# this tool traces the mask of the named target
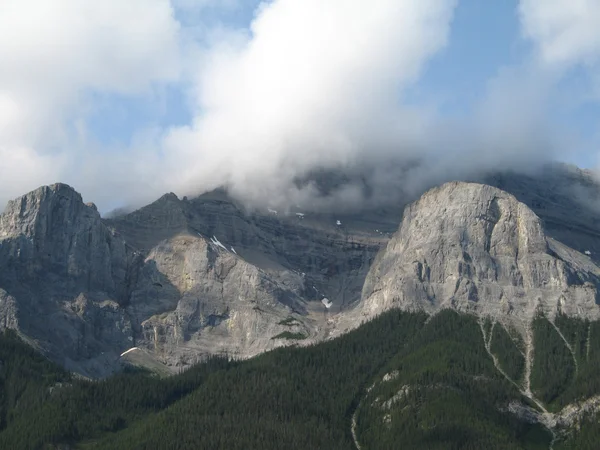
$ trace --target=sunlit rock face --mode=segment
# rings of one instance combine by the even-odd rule
[[[587,255],[577,252],[546,236],[542,222],[533,211],[510,194],[491,186],[473,183],[453,182],[432,189],[406,208],[401,226],[371,269],[365,284],[360,312],[369,316],[393,307],[411,310],[423,310],[432,313],[444,308],[452,308],[485,316],[510,317],[517,321],[529,321],[539,311],[552,318],[558,313],[595,318],[599,317],[598,290],[600,283],[600,270]]]
[[[522,329],[538,311],[551,318],[558,313],[598,318],[600,211],[592,208],[600,190],[589,173],[560,166],[537,176],[510,174],[490,176],[487,181],[503,189],[484,184],[453,182],[432,189],[407,207],[404,201],[383,206],[367,205],[349,210],[313,211],[293,205],[286,209],[246,209],[221,189],[189,200],[169,193],[149,205],[131,213],[105,219],[71,187],[63,184],[42,187],[9,203],[0,217],[0,328],[12,328],[55,361],[88,377],[103,377],[121,369],[121,354],[136,346],[150,367],[161,367],[160,373],[176,372],[214,353],[243,359],[282,345],[302,345],[337,336],[390,308],[416,309],[434,313],[445,307],[510,321]],[[581,203],[582,191],[589,204]]]

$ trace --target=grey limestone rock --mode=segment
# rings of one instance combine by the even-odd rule
[[[406,208],[401,226],[371,269],[363,291],[363,300],[358,310],[362,315],[371,316],[393,307],[434,313],[442,308],[453,308],[460,311],[527,323],[539,312],[551,318],[558,313],[597,319],[600,315],[598,290],[600,286],[600,269],[589,257],[545,236],[543,222],[531,209],[511,195],[491,186],[473,183],[452,182],[432,189]]]
[[[18,329],[21,334],[35,341],[48,356],[69,368],[88,376],[106,375],[114,369],[112,360],[116,358],[120,349],[128,347],[133,339],[129,320],[121,306],[127,302],[129,289],[135,277],[137,257],[132,249],[103,224],[95,207],[84,204],[80,195],[64,183],[40,188],[9,203],[0,218],[0,306],[2,312],[2,326]]]
[[[0,219],[0,328],[12,328],[54,360],[87,377],[102,377],[121,369],[121,355],[135,346],[154,367],[161,367],[161,373],[182,369],[211,354],[225,354],[242,359],[282,345],[307,344],[335,336],[392,307],[433,312],[448,308],[513,321],[521,330],[538,311],[552,317],[559,313],[598,319],[600,213],[572,198],[582,188],[591,199],[600,198],[600,188],[586,173],[561,167],[544,172],[544,178],[512,174],[489,176],[489,182],[503,187],[506,191],[485,184],[454,182],[430,190],[405,209],[400,229],[392,235],[404,204],[360,212],[261,211],[244,209],[221,189],[190,200],[168,193],[152,204],[130,213],[102,220],[94,204],[85,204],[79,194],[64,183],[43,187],[9,203]],[[549,187],[543,180],[556,180]]]
[[[292,328],[308,337],[313,331],[305,323],[307,314],[305,302],[301,295],[304,288],[302,278],[290,272],[287,279],[282,276],[276,278],[247,262],[216,239],[206,239],[198,235],[180,234],[162,242],[150,251],[146,258],[146,266],[153,268],[140,279],[139,289],[134,291],[128,309],[139,332],[137,345],[144,347],[169,366],[184,367],[210,354],[227,354],[232,357],[248,357],[284,343],[272,338]],[[294,326],[279,324],[289,317],[295,317]],[[153,278],[153,273],[160,274],[161,278]]]
[[[17,305],[15,299],[11,296],[4,290],[0,288],[0,329],[18,329],[17,310]]]
[[[120,369],[119,357],[124,351],[135,346],[147,349],[157,360],[174,369],[187,366],[210,354],[225,353],[235,357],[246,357],[291,342],[276,337],[286,331],[308,337],[316,333],[304,299],[306,290],[304,277],[283,267],[263,269],[246,261],[229,242],[227,247],[214,236],[207,236],[188,225],[188,213],[174,194],[168,194],[147,209],[133,213],[133,231],[122,223],[121,232],[110,221],[104,222],[94,206],[84,204],[80,195],[67,185],[56,184],[41,188],[9,203],[0,219],[0,327],[16,329],[50,357],[72,370],[91,377],[102,377]],[[124,240],[129,235],[136,248]]]

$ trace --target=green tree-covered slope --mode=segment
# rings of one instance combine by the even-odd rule
[[[544,426],[529,422],[510,411],[509,404],[536,406],[519,392],[520,380],[524,375],[524,343],[498,323],[480,325],[475,317],[444,311],[429,319],[423,314],[392,311],[337,339],[306,347],[282,348],[243,362],[215,358],[165,380],[145,372],[131,370],[100,382],[76,379],[41,356],[8,331],[0,335],[0,449],[44,449],[64,445],[84,449],[356,449],[351,424],[361,449],[540,449],[549,447],[551,434]],[[533,390],[552,411],[599,393],[600,325],[561,317],[554,321],[567,343],[548,320],[540,318],[532,325],[535,342],[531,381]],[[592,448],[600,434],[596,417],[584,418],[580,431],[560,433],[554,448]],[[514,385],[498,371],[484,344],[483,334],[491,337],[490,349],[505,372],[518,383]]]

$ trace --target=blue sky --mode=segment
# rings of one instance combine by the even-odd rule
[[[266,3],[206,0],[132,0],[126,4],[113,0],[96,5],[76,0],[58,0],[50,6],[42,0],[9,0],[0,6],[0,152],[0,202],[38,186],[59,180],[69,182],[106,209],[117,204],[140,204],[171,190],[183,195],[198,193],[225,183],[250,201],[268,198],[270,203],[289,202],[301,195],[290,187],[291,179],[315,167],[344,167],[375,160],[422,158],[431,163],[431,177],[499,167],[514,168],[556,158],[588,168],[597,168],[600,145],[600,4],[594,0],[511,0],[488,2],[477,0],[379,0],[375,2],[331,0],[274,0]],[[454,167],[456,159],[469,159],[468,168]]]

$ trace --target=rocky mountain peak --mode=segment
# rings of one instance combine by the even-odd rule
[[[501,180],[516,196],[486,184],[453,182],[431,189],[411,205],[344,215],[299,211],[289,215],[273,210],[245,210],[220,189],[189,200],[171,193],[134,212],[102,220],[93,204],[84,204],[80,194],[64,183],[45,186],[10,202],[0,219],[0,327],[16,328],[66,367],[90,376],[102,376],[119,369],[118,356],[134,345],[171,368],[184,367],[209,354],[222,352],[244,358],[298,340],[308,344],[356,327],[367,317],[396,307],[433,313],[445,308],[526,323],[540,310],[552,317],[559,312],[589,318],[598,318],[600,277],[597,216],[581,207],[570,207],[569,188],[550,192],[544,181],[510,175]],[[391,236],[404,209],[403,219],[396,233]]]
[[[122,286],[130,259],[124,241],[114,237],[111,231],[102,223],[100,215],[94,206],[84,204],[81,195],[68,185],[59,183],[48,186],[44,186],[10,202],[0,218],[0,260],[8,263],[0,277],[8,285],[18,284],[17,280],[27,274],[47,278],[53,276],[68,276],[70,282],[84,289],[95,289],[114,294],[120,293],[124,295]],[[67,291],[69,286],[62,286]]]
[[[406,208],[403,221],[403,227],[417,227],[425,223],[430,224],[422,230],[428,234],[440,229],[450,234],[443,236],[446,240],[460,243],[462,248],[482,248],[493,256],[509,255],[522,258],[527,254],[546,252],[547,244],[541,220],[533,211],[510,194],[497,188],[484,184],[461,182],[451,182],[429,190],[418,200]],[[426,240],[431,234],[420,235],[419,239]]]
[[[177,195],[172,192],[170,192],[161,196],[158,200],[158,202],[179,202],[179,197],[178,199]]]
[[[12,327],[37,342],[48,355],[68,368],[87,375],[105,373],[112,363],[106,359],[114,358],[113,352],[129,345],[132,339],[130,324],[121,306],[126,304],[141,261],[130,247],[102,222],[100,215],[94,205],[84,204],[81,195],[68,185],[59,183],[39,188],[10,202],[0,218],[0,326]]]
[[[510,194],[493,187],[475,183],[452,182],[432,189],[406,208],[402,225],[371,269],[363,291],[363,313],[369,315],[394,307],[423,310],[433,313],[442,308],[451,308],[476,313],[484,316],[509,317],[526,322],[540,311],[553,318],[558,312],[589,317],[598,317],[600,310],[597,303],[600,284],[600,269],[588,257],[546,237],[541,219],[530,209]]]
[[[8,203],[4,213],[0,215],[0,239],[21,234],[30,236],[34,234],[47,234],[55,225],[72,223],[85,216],[88,220],[100,220],[97,209],[84,204],[81,195],[68,185],[58,183],[48,186],[41,187]]]

